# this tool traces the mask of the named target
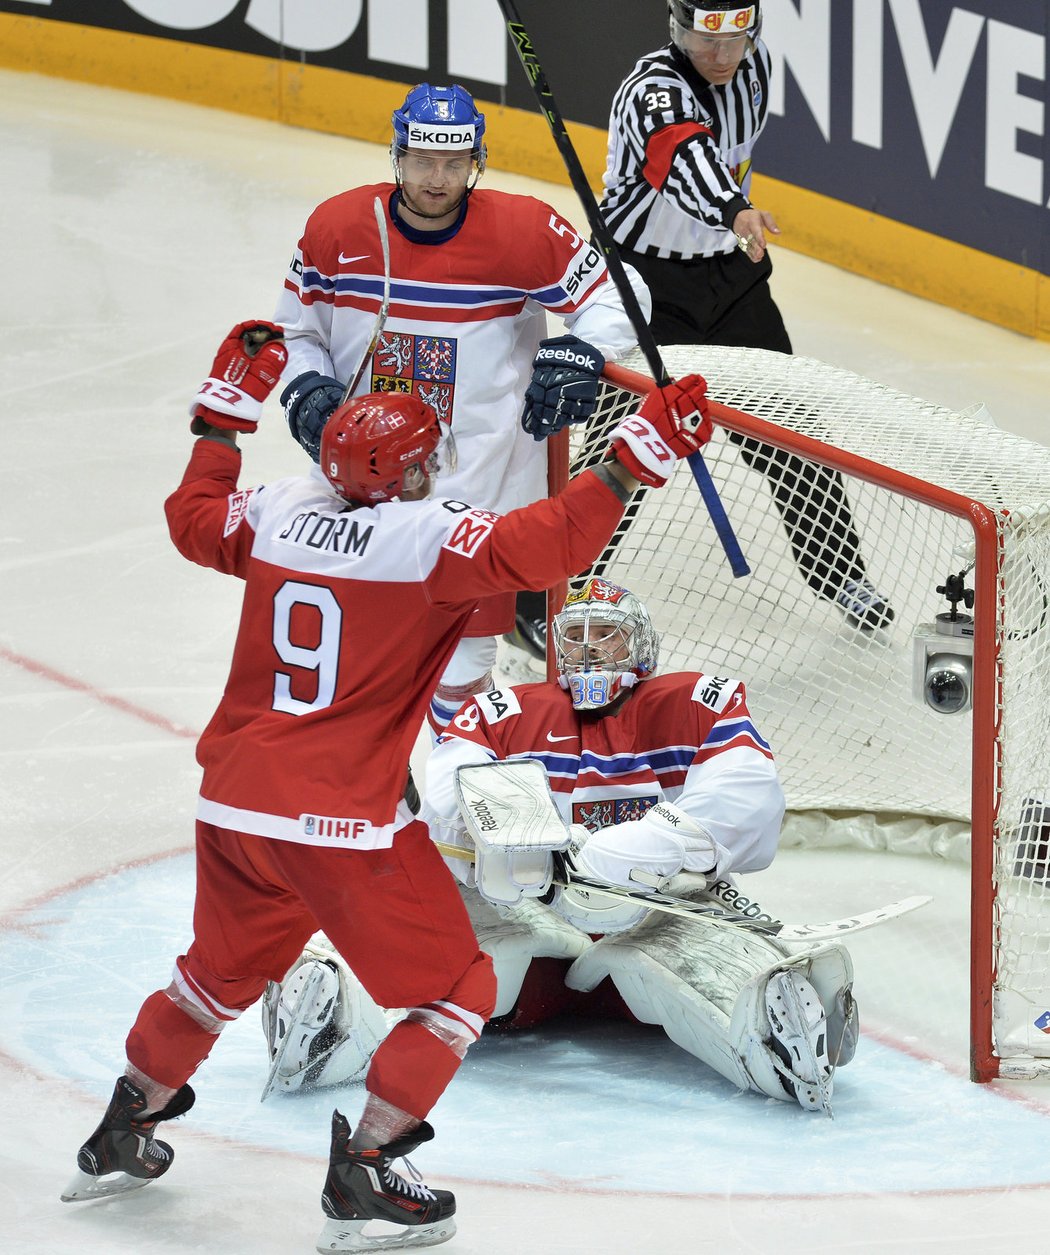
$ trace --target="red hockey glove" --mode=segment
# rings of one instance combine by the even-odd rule
[[[191,432],[201,435],[204,424],[217,428],[251,433],[256,430],[264,402],[278,382],[288,357],[281,326],[265,321],[246,321],[235,326],[222,343],[213,362],[210,376],[202,385],[190,406]]]
[[[643,483],[653,486],[662,486],[669,476],[676,460],[698,451],[710,438],[712,430],[706,397],[706,383],[699,375],[690,375],[650,392],[640,407],[638,415],[621,421],[610,433],[613,454],[627,470]]]

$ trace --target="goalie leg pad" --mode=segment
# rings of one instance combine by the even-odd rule
[[[386,1012],[375,1004],[347,965],[322,934],[316,934],[280,984],[270,982],[262,1002],[263,1027],[272,1066],[261,1098],[277,1091],[293,1092],[302,1088],[338,1085],[362,1078],[373,1053],[402,1012]]]
[[[740,1089],[754,1088],[752,1078],[734,1045],[730,1031],[731,1017],[741,989],[785,959],[785,949],[770,938],[702,918],[681,919],[653,913],[630,930],[600,939],[571,967],[565,982],[573,989],[591,990],[608,975],[632,1013],[641,1021],[660,1025],[673,1042],[708,1065]],[[777,1081],[779,1098],[789,1097]]]
[[[759,975],[741,991],[730,1026],[733,1043],[752,1080],[752,1087],[773,1097],[795,1099],[804,1110],[821,1110],[830,1115],[834,1068],[851,1060],[859,1031],[856,1005],[852,997],[853,968],[848,953],[841,945],[829,944],[785,960],[778,968]]]
[[[486,901],[477,891],[463,887],[461,893],[481,949],[492,958],[497,982],[497,999],[492,1018],[509,1015],[517,1003],[525,977],[534,958],[576,959],[592,945],[589,937],[566,922],[550,908],[532,899],[524,899],[515,907],[498,906]]]
[[[839,1028],[857,1020],[834,1009],[829,1016],[824,1008],[853,1007],[851,993],[852,969],[847,951],[835,944],[795,957],[774,938],[700,918],[678,919],[653,914],[634,928],[596,942],[571,968],[565,982],[573,989],[592,990],[608,975],[632,1012],[641,1021],[661,1025],[670,1039],[742,1089],[752,1089],[781,1101],[797,1101],[808,1109],[821,1109],[822,1086],[830,1099],[830,1073],[835,1063],[848,1061],[841,1050],[831,1057]],[[768,987],[787,972],[795,982],[804,980],[811,992],[815,1020],[826,1021],[816,1034],[825,1044],[823,1069],[807,1053],[805,1081],[794,1074],[773,1045],[774,1031],[767,1003]],[[780,1016],[785,1035],[794,1039],[803,1031],[793,1002],[793,1019],[785,1025],[786,1012]],[[817,1092],[815,1108],[799,1091],[803,1083]],[[806,1021],[806,1041],[813,1025]]]

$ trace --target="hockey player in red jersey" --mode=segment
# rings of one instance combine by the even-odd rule
[[[203,775],[197,813],[197,883],[192,944],[176,961],[170,986],[147,997],[126,1040],[128,1066],[99,1127],[78,1152],[78,1174],[63,1197],[71,1202],[145,1185],[171,1166],[172,1148],[154,1137],[155,1125],[189,1111],[195,1097],[187,1081],[211,1052],[221,1030],[285,973],[312,933],[321,927],[376,1003],[410,1008],[370,1060],[365,1108],[353,1132],[339,1111],[333,1114],[331,1162],[323,1196],[323,1250],[369,1249],[364,1227],[376,1219],[399,1226],[380,1246],[437,1244],[454,1233],[454,1196],[406,1182],[389,1165],[434,1135],[425,1119],[489,1017],[496,991],[490,959],[480,951],[455,885],[428,834],[401,799],[408,758],[431,691],[480,599],[505,589],[544,587],[587,566],[607,542],[633,486],[663,483],[675,459],[698,448],[710,434],[702,379],[694,377],[658,390],[614,432],[610,463],[576,478],[559,497],[504,516],[430,493],[432,476],[453,465],[454,440],[429,406],[409,394],[368,394],[341,407],[324,430],[319,469],[252,490],[240,489],[237,432],[251,432],[287,358],[279,326],[253,322],[232,329],[192,407],[191,428],[198,436],[181,484],[165,503],[171,537],[184,557],[245,580],[240,623],[225,692],[197,747]]]
[[[815,1111],[830,1111],[834,1069],[852,1058],[857,1032],[850,957],[839,944],[794,952],[777,940],[713,918],[676,918],[651,910],[637,900],[609,898],[569,887],[556,890],[550,905],[523,891],[520,868],[503,875],[500,851],[486,848],[481,859],[464,825],[457,789],[457,770],[487,763],[542,763],[557,810],[574,835],[571,857],[577,872],[646,893],[656,886],[683,897],[702,891],[747,906],[733,877],[768,866],[775,854],[785,804],[771,750],[754,723],[741,681],[709,670],[658,674],[659,641],[644,605],[635,595],[603,579],[590,579],[553,620],[559,681],[492,691],[463,705],[427,760],[424,816],[443,849],[464,854],[450,859],[482,948],[493,957],[497,978],[496,1016],[503,1027],[532,1027],[563,1011],[630,1012],[644,1022],[660,1024],[673,1040],[738,1086]],[[333,1014],[342,1039],[303,1053],[298,1077],[288,1068],[286,1089],[302,1083],[334,1083],[364,1061],[351,1029],[366,1022],[382,1035],[366,999],[357,997],[348,1015]],[[308,974],[328,966],[327,982],[349,1008],[356,992],[352,979],[318,943],[296,965],[282,992],[286,1022],[297,1020],[292,999]],[[510,844],[507,860],[521,852]]]
[[[383,286],[383,258],[372,204],[378,195],[385,207],[390,244],[391,292],[386,325],[358,387],[359,392],[396,390],[420,396],[454,429],[460,464],[442,491],[502,513],[548,495],[545,437],[593,413],[604,362],[633,348],[637,339],[600,252],[549,205],[536,198],[476,187],[486,162],[485,119],[464,87],[420,84],[393,114],[393,181],[345,191],[322,203],[310,216],[292,261],[274,319],[285,327],[289,358],[282,398],[292,433],[316,461],[321,432],[368,347]],[[514,640],[544,656],[547,612],[542,592],[521,596],[517,612],[509,593],[488,604],[475,616],[436,693],[430,714],[435,729],[442,727],[468,695],[489,688],[498,634],[514,631]],[[548,312],[564,322],[569,334],[546,340]],[[630,270],[643,311],[649,314],[648,292]]]

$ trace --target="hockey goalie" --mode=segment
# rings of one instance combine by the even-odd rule
[[[830,1115],[834,1072],[854,1055],[859,1030],[850,956],[840,943],[785,943],[735,917],[667,914],[647,907],[645,895],[714,903],[736,875],[768,867],[775,852],[785,805],[771,751],[750,716],[742,682],[704,672],[657,673],[659,642],[645,607],[630,591],[594,578],[569,599],[552,624],[559,679],[491,692],[467,701],[438,742],[427,763],[424,816],[457,877],[482,949],[494,959],[498,989],[494,1025],[530,1027],[589,998],[662,1028],[669,1038],[740,1088]],[[273,1069],[265,1091],[350,1081],[363,1073],[371,1052],[397,1014],[374,1006],[343,962],[317,938],[282,983],[269,988],[263,1010]],[[632,896],[602,896],[593,882],[628,888]]]

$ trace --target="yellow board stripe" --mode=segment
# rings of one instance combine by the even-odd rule
[[[167,39],[0,12],[0,66],[171,98],[379,144],[389,141],[391,112],[402,100],[410,84]],[[806,189],[755,174],[753,188],[755,202],[774,213],[785,233],[779,245],[1022,333],[1050,341],[1050,277]],[[544,120],[539,114],[478,100],[489,124],[491,166],[562,185],[570,183]],[[567,126],[593,190],[599,194],[606,149],[605,131],[571,122]]]

